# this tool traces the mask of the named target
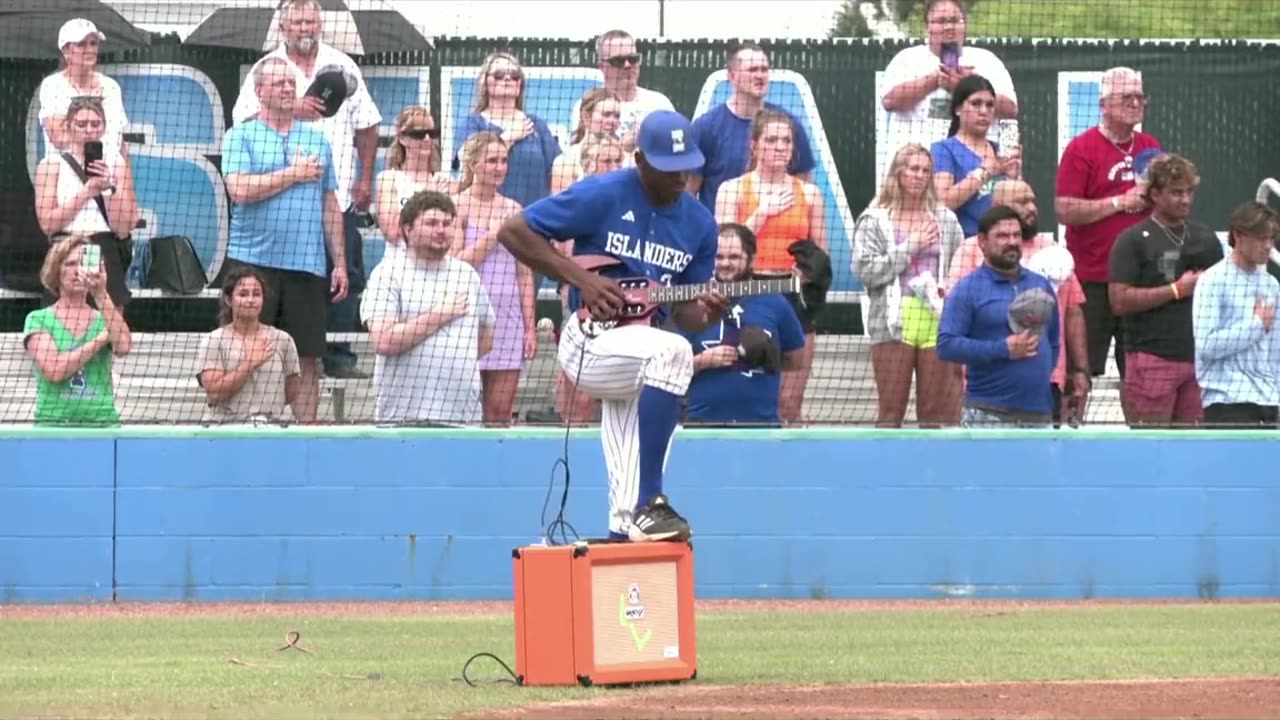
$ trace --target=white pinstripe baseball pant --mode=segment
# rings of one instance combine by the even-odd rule
[[[640,485],[639,394],[644,384],[681,396],[686,394],[693,375],[693,350],[687,339],[674,333],[643,325],[620,326],[592,334],[592,323],[570,315],[564,323],[558,348],[558,362],[570,380],[577,382],[578,390],[601,400],[602,412],[601,433],[609,481],[609,530],[616,533],[626,533],[639,497]],[[669,444],[663,462],[664,471],[670,449]]]

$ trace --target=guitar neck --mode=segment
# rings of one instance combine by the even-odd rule
[[[727,297],[742,297],[780,293],[799,292],[798,278],[790,277],[782,278],[758,279],[728,282],[714,282],[654,288],[650,295],[650,300],[658,304],[675,303],[690,301],[703,293],[714,290]]]

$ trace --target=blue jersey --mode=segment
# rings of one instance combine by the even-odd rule
[[[613,278],[646,277],[667,285],[702,283],[712,279],[718,242],[718,227],[711,213],[686,192],[673,205],[660,208],[654,206],[644,192],[638,169],[628,168],[584,178],[560,193],[540,200],[523,209],[523,215],[531,229],[556,241],[574,240],[574,255],[609,255],[623,263],[605,273]],[[581,305],[576,287],[570,294],[569,309],[574,311]]]
[[[770,374],[759,368],[748,367],[740,358],[735,364],[727,367],[707,369],[695,374],[688,392],[688,419],[693,422],[780,425],[778,409],[781,373]],[[805,342],[803,328],[791,304],[782,295],[765,295],[739,299],[731,305],[719,322],[699,333],[688,335],[695,355],[721,345],[737,346],[742,327],[756,326],[768,333],[785,353],[803,349]]]
[[[692,173],[703,177],[698,196],[703,205],[714,213],[718,189],[723,183],[746,173],[751,157],[750,131],[752,120],[739,117],[731,111],[726,103],[721,103],[697,118],[692,124],[697,145],[705,156],[705,165]],[[800,120],[780,106],[766,102],[763,108],[784,113],[791,118],[794,138],[792,158],[788,165],[788,174],[801,175],[815,170],[816,163],[808,134]]]

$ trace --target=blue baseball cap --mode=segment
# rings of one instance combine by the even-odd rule
[[[651,166],[662,172],[687,172],[702,167],[706,161],[694,141],[691,122],[678,112],[666,110],[660,110],[647,114],[638,131],[637,148]]]

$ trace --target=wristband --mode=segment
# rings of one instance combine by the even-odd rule
[[[1180,300],[1180,293],[1177,287],[1176,283],[1170,283],[1170,287],[1174,296],[1175,300]]]

